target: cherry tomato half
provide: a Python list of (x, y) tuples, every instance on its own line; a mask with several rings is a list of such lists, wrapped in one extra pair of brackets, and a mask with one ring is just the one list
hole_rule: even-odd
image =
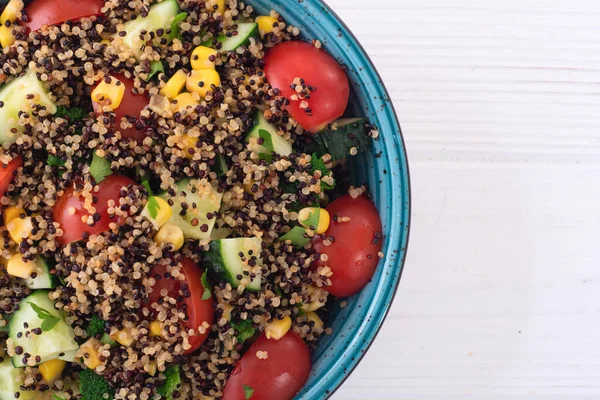
[(7, 164), (0, 164), (0, 197), (4, 196), (10, 184), (13, 180), (16, 172), (23, 164), (23, 159), (19, 156), (12, 160)]
[(102, 15), (101, 10), (105, 3), (105, 0), (33, 0), (25, 9), (27, 20), (26, 26), (33, 31), (40, 29), (43, 25), (54, 25), (62, 23), (68, 20), (74, 21), (86, 17)]
[[(310, 353), (307, 344), (296, 334), (291, 330), (279, 340), (267, 339), (263, 333), (242, 357), (234, 369), (225, 386), (223, 400), (244, 400), (248, 398), (255, 400), (291, 400), (303, 386), (308, 378), (311, 367)], [(268, 356), (266, 359), (259, 359), (256, 354), (259, 351), (266, 351)], [(245, 395), (248, 390), (253, 390), (251, 398)]]
[[(53, 208), (53, 212), (54, 220), (59, 223), (64, 232), (62, 236), (58, 237), (57, 241), (61, 244), (65, 245), (82, 239), (82, 235), (85, 231), (90, 234), (97, 234), (108, 230), (110, 222), (114, 221), (121, 225), (125, 222), (122, 218), (115, 220), (109, 219), (108, 212), (108, 201), (113, 199), (117, 205), (119, 201), (121, 188), (136, 183), (129, 178), (118, 175), (111, 175), (98, 184), (99, 190), (93, 194), (99, 200), (94, 205), (96, 211), (100, 216), (100, 218), (93, 227), (82, 221), (82, 217), (89, 215), (87, 211), (84, 207), (84, 198), (74, 193), (74, 189), (70, 188), (59, 198)], [(71, 208), (75, 208), (75, 213), (72, 214)]]
[[(139, 122), (139, 117), (141, 112), (149, 103), (148, 97), (144, 94), (135, 94), (132, 90), (134, 87), (134, 81), (120, 74), (110, 74), (125, 85), (125, 91), (124, 96), (118, 108), (114, 110), (115, 116), (114, 129), (119, 130), (124, 138), (139, 141), (144, 139), (146, 135), (146, 128), (137, 129), (136, 126)], [(134, 117), (138, 120), (133, 125), (133, 126), (124, 130), (119, 127), (119, 126), (123, 117)], [(93, 105), (97, 114), (101, 113), (101, 107), (95, 103)]]
[(291, 86), (296, 78), (304, 78), (304, 84), (317, 89), (310, 92), (310, 98), (306, 99), (310, 112), (300, 107), (303, 100), (291, 100), (287, 110), (304, 129), (313, 132), (319, 131), (344, 114), (349, 98), (349, 80), (339, 64), (331, 55), (309, 43), (297, 41), (280, 43), (268, 51), (265, 57), (265, 64), (264, 71), (271, 86), (280, 90), (282, 96), (290, 100), (291, 96), (298, 93)]
[[(160, 293), (162, 289), (166, 289), (170, 297), (177, 298), (182, 285), (185, 284), (190, 295), (182, 301), (186, 308), (188, 319), (185, 325), (187, 329), (196, 329), (206, 321), (211, 326), (214, 322), (214, 307), (212, 297), (205, 300), (201, 300), (205, 290), (201, 282), (201, 278), (204, 271), (190, 259), (185, 258), (180, 261), (182, 266), (182, 270), (185, 280), (183, 281), (171, 277), (165, 278), (167, 271), (166, 266), (162, 264), (157, 264), (149, 274), (154, 277), (160, 276), (153, 287), (153, 291), (149, 295), (149, 300), (150, 304), (158, 302), (161, 297)], [(205, 332), (207, 333), (195, 335), (189, 338), (189, 342), (192, 347), (184, 353), (189, 354), (196, 350), (204, 343), (210, 332), (210, 328)], [(177, 304), (178, 309), (182, 309), (182, 304)]]
[[(334, 296), (343, 297), (354, 295), (369, 282), (377, 266), (379, 259), (378, 254), (382, 247), (382, 226), (379, 215), (373, 203), (364, 195), (354, 199), (348, 194), (332, 202), (327, 208), (331, 218), (331, 222), (326, 234), (334, 237), (334, 242), (326, 247), (320, 239), (315, 239), (314, 248), (318, 254), (327, 254), (327, 262), (317, 261), (314, 266), (328, 265), (334, 273), (331, 277), (332, 285), (324, 288)], [(342, 223), (340, 217), (350, 217), (349, 221)]]

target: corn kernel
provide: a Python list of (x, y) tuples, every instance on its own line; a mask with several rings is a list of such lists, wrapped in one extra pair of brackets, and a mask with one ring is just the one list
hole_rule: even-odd
[(193, 70), (187, 79), (186, 83), (186, 87), (188, 91), (197, 93), (202, 97), (206, 97), (207, 93), (212, 90), (212, 85), (217, 87), (221, 86), (221, 82), (220, 77), (217, 71), (210, 69), (205, 69), (201, 70)]
[(103, 79), (94, 89), (91, 95), (92, 101), (103, 106), (109, 106), (113, 110), (117, 109), (120, 105), (125, 93), (125, 85), (116, 78), (110, 76)]
[(310, 302), (303, 303), (301, 309), (307, 312), (315, 311), (324, 306), (327, 300), (328, 292), (321, 288), (312, 285), (307, 288), (308, 293), (310, 297)]
[(21, 254), (15, 254), (8, 260), (7, 267), (7, 273), (13, 276), (25, 279), (29, 278), (35, 270), (36, 266), (36, 262), (27, 261), (23, 261)]
[(312, 328), (312, 332), (315, 333), (322, 334), (324, 330), (324, 324), (321, 318), (314, 312), (307, 312), (306, 315), (309, 322), (313, 322), (314, 324)]
[(91, 369), (94, 369), (103, 364), (102, 363), (99, 358), (98, 349), (101, 345), (98, 339), (92, 338), (80, 346), (77, 354), (83, 358), (83, 361), (86, 366)]
[(153, 361), (144, 365), (144, 369), (149, 375), (154, 376), (156, 375), (157, 369), (157, 363)]
[(24, 6), (24, 2), (21, 0), (11, 0), (7, 5), (0, 16), (0, 24), (5, 25), (6, 21), (10, 21), (12, 23), (16, 22), (20, 13)]
[(159, 229), (163, 225), (172, 217), (173, 212), (171, 207), (166, 200), (160, 197), (156, 196), (151, 196), (145, 206), (141, 214), (143, 216), (149, 219), (153, 225), (155, 229)]
[[(304, 227), (308, 229), (315, 229), (315, 233), (321, 234), (326, 232), (330, 224), (330, 217), (328, 212), (324, 209), (316, 207), (306, 207), (301, 210), (298, 214), (298, 220), (300, 224)], [(314, 216), (316, 212), (318, 215), (318, 221), (315, 227), (314, 221), (308, 221)]]
[(225, 9), (225, 0), (216, 0), (215, 3), (217, 6), (217, 11), (222, 14), (224, 13)]
[(15, 218), (6, 224), (6, 227), (12, 240), (16, 243), (19, 244), (25, 239), (31, 236), (33, 228), (32, 218), (28, 216), (23, 219), (19, 218)]
[(56, 360), (51, 360), (43, 363), (38, 366), (39, 371), (43, 378), (46, 383), (51, 386), (61, 375), (66, 365), (66, 361), (62, 360), (54, 359)]
[(204, 46), (199, 46), (194, 49), (191, 55), (191, 65), (193, 70), (211, 69), (215, 69), (215, 62), (210, 60), (212, 56), (217, 57), (218, 51), (214, 49)]
[(155, 242), (161, 245), (166, 245), (168, 244), (172, 246), (173, 251), (179, 250), (183, 246), (184, 242), (184, 236), (183, 231), (179, 227), (175, 225), (170, 223), (166, 223), (159, 229), (154, 238)]
[(9, 207), (5, 209), (3, 214), (4, 218), (4, 221), (5, 225), (7, 224), (14, 219), (19, 217), (21, 214), (25, 214), (26, 213), (24, 209), (20, 207), (16, 207), (12, 206), (14, 207)]
[(164, 325), (162, 322), (158, 321), (154, 321), (150, 323), (150, 336), (153, 337), (162, 337), (163, 335), (163, 331)]
[(287, 316), (280, 320), (275, 320), (268, 324), (265, 329), (265, 334), (267, 339), (271, 339), (278, 340), (282, 338), (288, 332), (291, 327), (292, 322), (291, 317)]
[(5, 25), (1, 25), (0, 28), (0, 45), (3, 49), (4, 48), (12, 46), (16, 40), (16, 38), (13, 33), (13, 28), (11, 27), (6, 27)]
[(256, 18), (256, 22), (258, 25), (261, 36), (264, 36), (265, 34), (273, 32), (274, 24), (278, 23), (277, 19), (274, 18), (270, 16), (260, 16)]
[(182, 70), (178, 70), (167, 82), (164, 87), (160, 90), (160, 94), (161, 94), (171, 100), (175, 99), (182, 91), (186, 84), (187, 74)]
[(126, 329), (122, 329), (124, 330), (117, 331), (115, 334), (111, 335), (111, 338), (119, 343), (124, 346), (127, 347), (131, 346), (134, 342), (135, 340), (128, 330)]
[(222, 317), (229, 321), (231, 320), (231, 313), (234, 307), (229, 304), (224, 304), (222, 305), (223, 311)]
[(174, 100), (172, 106), (173, 112), (181, 112), (187, 108), (190, 107), (194, 108), (200, 104), (198, 102), (191, 93), (180, 93)]

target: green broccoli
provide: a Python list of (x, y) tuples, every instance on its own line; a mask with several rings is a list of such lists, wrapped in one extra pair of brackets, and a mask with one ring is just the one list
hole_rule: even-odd
[[(80, 390), (82, 395), (81, 400), (107, 400), (114, 399), (115, 391), (103, 377), (97, 374), (93, 370), (85, 369), (80, 373)], [(105, 395), (109, 395), (106, 398)]]
[(58, 106), (57, 111), (53, 116), (58, 117), (68, 118), (71, 123), (81, 121), (89, 114), (86, 110), (76, 107), (67, 108), (63, 106)]
[(87, 326), (86, 331), (88, 335), (88, 337), (95, 337), (103, 333), (104, 333), (105, 326), (105, 322), (99, 317), (95, 314), (93, 314), (91, 319)]
[(179, 366), (175, 365), (171, 365), (166, 369), (164, 373), (165, 377), (165, 381), (161, 387), (157, 388), (157, 393), (168, 400), (172, 400), (174, 391), (179, 389), (181, 383), (181, 379), (180, 375)]
[[(315, 153), (313, 153), (311, 159), (310, 163), (313, 172), (317, 171), (321, 171), (321, 176), (325, 177), (331, 175), (331, 171), (327, 167), (324, 161)], [(335, 186), (335, 180), (332, 186), (324, 182), (321, 182), (321, 186), (323, 190), (332, 190)]]
[(231, 321), (231, 325), (238, 333), (237, 339), (239, 344), (241, 344), (252, 337), (253, 337), (256, 331), (253, 325), (251, 320), (248, 319), (244, 320), (240, 320), (239, 322)]

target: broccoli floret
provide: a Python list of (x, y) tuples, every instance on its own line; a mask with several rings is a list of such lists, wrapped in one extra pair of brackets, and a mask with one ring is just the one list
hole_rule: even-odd
[(77, 122), (82, 120), (89, 114), (86, 110), (76, 107), (67, 108), (63, 106), (58, 106), (57, 111), (53, 116), (58, 117), (68, 118), (70, 122)]
[(91, 319), (87, 326), (86, 331), (88, 335), (88, 337), (94, 337), (104, 333), (105, 326), (105, 322), (99, 317), (95, 314), (93, 314)]
[[(321, 176), (325, 177), (331, 175), (331, 171), (327, 168), (325, 162), (316, 153), (312, 153), (310, 164), (313, 172), (317, 171), (321, 171)], [(324, 182), (321, 182), (321, 186), (323, 190), (332, 190), (335, 186), (335, 180), (332, 186)]]
[(165, 381), (161, 387), (157, 388), (157, 393), (163, 397), (168, 400), (172, 400), (174, 391), (179, 389), (181, 382), (179, 366), (175, 365), (171, 365), (166, 369), (164, 373), (165, 377)]
[[(99, 375), (89, 369), (84, 369), (80, 374), (80, 389), (82, 396), (82, 400), (108, 400), (114, 399), (115, 391), (102, 376)], [(106, 398), (105, 395), (109, 395)]]

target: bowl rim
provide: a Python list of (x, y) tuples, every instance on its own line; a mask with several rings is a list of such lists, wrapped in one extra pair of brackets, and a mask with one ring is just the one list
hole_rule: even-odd
[(404, 166), (406, 170), (406, 193), (408, 197), (406, 200), (407, 207), (406, 236), (406, 240), (403, 253), (401, 259), (396, 262), (400, 270), (394, 288), (392, 296), (384, 306), (385, 309), (382, 318), (375, 329), (375, 333), (358, 350), (358, 355), (349, 368), (342, 371), (343, 378), (336, 382), (335, 387), (330, 388), (328, 393), (326, 392), (326, 399), (331, 398), (350, 376), (354, 372), (377, 338), (386, 319), (393, 303), (397, 295), (400, 282), (403, 274), (409, 247), (412, 218), (412, 190), (410, 168), (405, 141), (396, 109), (390, 95), (390, 93), (373, 61), (357, 37), (354, 33), (337, 13), (323, 0), (302, 0), (305, 1), (313, 1), (317, 3), (333, 16), (352, 40), (374, 73), (378, 80), (382, 90), (389, 102), (393, 116), (392, 124), (396, 127), (400, 135), (401, 150), (405, 160)]

